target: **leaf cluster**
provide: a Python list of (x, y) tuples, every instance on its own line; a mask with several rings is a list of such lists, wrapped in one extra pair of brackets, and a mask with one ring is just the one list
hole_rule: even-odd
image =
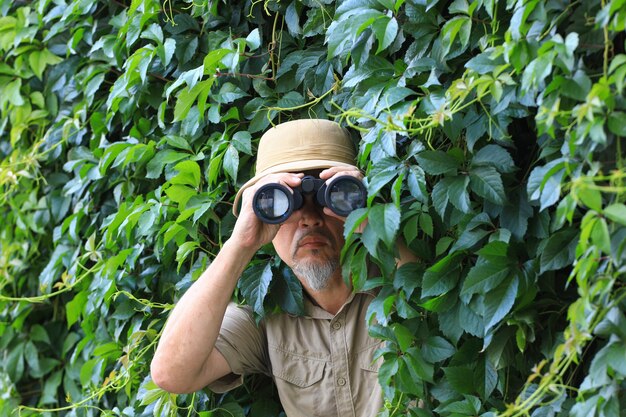
[[(252, 377), (243, 388), (223, 397), (204, 392), (178, 396), (160, 391), (149, 378), (149, 363), (169, 309), (212, 260), (233, 227), (232, 200), (235, 190), (251, 176), (259, 135), (275, 123), (305, 117), (332, 118), (353, 129), (368, 191), (368, 206), (351, 214), (346, 221), (343, 273), (356, 289), (377, 291), (368, 313), (370, 334), (385, 341), (379, 377), (387, 403), (380, 416), (566, 415), (611, 416), (624, 409), (624, 271), (626, 267), (626, 213), (623, 139), (626, 125), (624, 28), (626, 23), (623, 1), (496, 0), (387, 0), (224, 2), (83, 0), (16, 2), (0, 0), (0, 347), (1, 414), (84, 416), (186, 415), (275, 416), (282, 411), (269, 383)], [(296, 314), (302, 311), (302, 288), (269, 247), (260, 252), (242, 278), (234, 298), (251, 305), (260, 317), (278, 308)], [(402, 240), (419, 261), (397, 267), (398, 242)]]

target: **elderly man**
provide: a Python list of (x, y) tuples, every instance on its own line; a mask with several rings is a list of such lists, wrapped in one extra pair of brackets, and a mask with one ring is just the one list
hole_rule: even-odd
[[(354, 293), (342, 277), (339, 259), (343, 243), (344, 219), (315, 203), (313, 195), (305, 195), (302, 207), (294, 212), (281, 224), (264, 224), (254, 213), (251, 201), (256, 190), (264, 184), (278, 183), (293, 189), (300, 186), (304, 174), (318, 174), (321, 180), (330, 180), (340, 175), (363, 176), (354, 165), (355, 155), (354, 146), (347, 131), (334, 122), (323, 120), (297, 120), (275, 126), (263, 135), (259, 144), (255, 176), (243, 186), (236, 197), (235, 210), (241, 200), (241, 209), (232, 234), (209, 267), (184, 295), (173, 310), (165, 328), (151, 366), (153, 380), (165, 390), (178, 393), (194, 392), (207, 386), (215, 392), (224, 392), (241, 384), (244, 374), (263, 373), (274, 378), (285, 413), (290, 417), (303, 416), (375, 416), (382, 406), (381, 390), (377, 381), (377, 366), (372, 356), (381, 343), (367, 334), (366, 311), (373, 296), (368, 293)], [(257, 250), (271, 241), (278, 255), (293, 271), (305, 290), (305, 316), (293, 316), (285, 313), (269, 315), (257, 326), (250, 309), (229, 303), (237, 281)]]

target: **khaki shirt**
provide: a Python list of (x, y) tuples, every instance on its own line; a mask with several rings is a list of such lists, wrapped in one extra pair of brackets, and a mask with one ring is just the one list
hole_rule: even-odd
[(240, 307), (232, 303), (228, 307), (216, 345), (229, 364), (233, 373), (209, 385), (210, 389), (221, 394), (242, 384), (242, 375), (253, 373), (265, 373), (274, 379), (284, 409), (288, 417), (320, 416), (327, 417), (375, 417), (382, 407), (382, 392), (377, 379), (380, 361), (373, 362), (373, 355), (382, 342), (369, 336), (366, 324), (366, 312), (373, 296), (365, 292), (352, 295), (335, 316), (305, 300), (305, 316), (299, 317), (283, 313), (268, 316), (257, 327), (249, 307)]

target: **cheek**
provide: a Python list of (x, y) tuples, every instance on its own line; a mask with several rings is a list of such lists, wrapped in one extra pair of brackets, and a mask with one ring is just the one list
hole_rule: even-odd
[(335, 221), (329, 222), (329, 228), (339, 247), (339, 249), (342, 247), (345, 242), (344, 235), (343, 237), (344, 231), (344, 222), (336, 219), (333, 220)]
[(291, 250), (290, 246), (293, 240), (293, 232), (288, 224), (283, 224), (277, 233), (272, 242), (275, 249), (280, 258), (284, 261), (287, 262)]

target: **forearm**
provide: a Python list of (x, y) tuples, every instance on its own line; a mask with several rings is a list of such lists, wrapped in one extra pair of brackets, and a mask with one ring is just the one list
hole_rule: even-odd
[(211, 369), (212, 365), (209, 360), (215, 344), (227, 306), (230, 301), (238, 279), (253, 255), (255, 251), (245, 250), (230, 241), (225, 243), (222, 249), (204, 273), (187, 291), (172, 311), (164, 329), (152, 363), (153, 379), (170, 391), (187, 391), (187, 387), (209, 382), (213, 379), (221, 377), (219, 369)]

